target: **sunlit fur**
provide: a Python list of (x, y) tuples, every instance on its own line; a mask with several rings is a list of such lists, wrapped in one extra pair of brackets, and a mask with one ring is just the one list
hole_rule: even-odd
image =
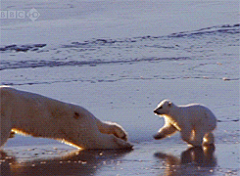
[(91, 113), (82, 107), (75, 105), (62, 102), (39, 95), (14, 89), (10, 87), (2, 86), (0, 87), (1, 93), (1, 137), (0, 146), (3, 146), (6, 142), (10, 135), (11, 131), (36, 137), (40, 137), (56, 139), (81, 149), (128, 149), (133, 146), (127, 141), (127, 134), (121, 126), (115, 123), (105, 122), (100, 121)]
[(173, 103), (169, 100), (163, 100), (157, 107), (154, 111), (155, 115), (163, 116), (165, 120), (165, 124), (158, 132), (154, 137), (156, 139), (162, 139), (173, 134), (178, 131), (180, 131), (182, 139), (189, 144), (193, 146), (198, 146), (210, 144), (214, 144), (214, 137), (212, 131), (216, 128), (216, 124), (217, 120), (213, 113), (206, 107), (202, 105), (198, 104), (191, 104), (178, 106)]

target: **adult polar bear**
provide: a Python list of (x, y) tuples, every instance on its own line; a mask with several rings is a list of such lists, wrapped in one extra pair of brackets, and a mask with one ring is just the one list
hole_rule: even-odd
[(102, 122), (96, 118), (88, 111), (82, 107), (71, 104), (65, 103), (39, 95), (14, 89), (10, 87), (0, 86), (1, 94), (1, 120), (0, 118), (1, 135), (0, 148), (6, 142), (12, 130), (16, 132), (22, 133), (36, 137), (41, 137), (57, 139), (81, 149), (131, 149), (132, 145), (127, 140), (127, 134), (119, 124), (107, 122)]
[(202, 105), (198, 104), (193, 104), (177, 106), (168, 100), (162, 100), (154, 111), (154, 113), (165, 118), (165, 124), (158, 132), (154, 137), (156, 139), (161, 139), (171, 135), (177, 131), (180, 131), (182, 139), (189, 144), (195, 147), (214, 143), (214, 137), (212, 131), (215, 129), (217, 120), (213, 113), (206, 107)]

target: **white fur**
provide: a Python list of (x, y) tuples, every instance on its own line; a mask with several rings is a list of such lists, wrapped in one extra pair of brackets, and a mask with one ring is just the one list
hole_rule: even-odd
[(212, 131), (215, 129), (217, 120), (213, 113), (206, 107), (202, 105), (198, 104), (193, 104), (178, 106), (174, 104), (168, 100), (163, 100), (157, 107), (154, 111), (154, 113), (160, 116), (163, 116), (165, 120), (165, 124), (158, 132), (154, 137), (156, 139), (160, 139), (164, 138), (173, 134), (177, 131), (180, 131), (182, 139), (189, 144), (193, 146), (199, 146), (207, 144), (214, 144), (214, 137)]
[(96, 118), (87, 110), (79, 106), (58, 101), (40, 95), (18, 90), (4, 86), (0, 86), (1, 94), (1, 125), (0, 123), (1, 131), (1, 137), (0, 146), (4, 145), (10, 135), (11, 131), (22, 133), (36, 137), (40, 137), (56, 139), (82, 149), (128, 149), (133, 147), (127, 140), (127, 134), (119, 124), (107, 122), (102, 122)]

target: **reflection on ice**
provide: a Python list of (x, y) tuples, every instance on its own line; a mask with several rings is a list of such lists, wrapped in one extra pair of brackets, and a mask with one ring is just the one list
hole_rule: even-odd
[(99, 150), (95, 150), (87, 151), (89, 150), (79, 151), (76, 150), (59, 157), (44, 159), (45, 158), (28, 161), (18, 161), (15, 156), (11, 156), (6, 153), (2, 151), (0, 152), (0, 156), (1, 176), (14, 175), (72, 175), (84, 175), (82, 176), (91, 175), (95, 175), (99, 169), (103, 166), (112, 165), (117, 165), (122, 161), (118, 160), (130, 151), (125, 151), (117, 150), (119, 151), (111, 150), (105, 151)]
[(154, 155), (155, 157), (165, 161), (165, 166), (166, 164), (165, 170), (165, 174), (169, 176), (181, 175), (185, 173), (193, 173), (191, 174), (197, 173), (208, 174), (208, 175), (214, 172), (214, 168), (217, 164), (217, 161), (213, 154), (214, 154), (215, 149), (215, 145), (211, 145), (209, 146), (204, 146), (203, 148), (197, 147), (188, 148), (187, 150), (182, 152), (181, 157), (179, 158), (173, 155), (160, 152), (155, 153)]

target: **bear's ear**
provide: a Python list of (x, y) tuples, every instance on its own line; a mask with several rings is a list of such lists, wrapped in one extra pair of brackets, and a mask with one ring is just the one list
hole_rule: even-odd
[(78, 112), (74, 112), (74, 118), (76, 119), (80, 118), (78, 117), (80, 116)]
[(169, 102), (168, 105), (170, 108), (172, 106), (172, 102)]

